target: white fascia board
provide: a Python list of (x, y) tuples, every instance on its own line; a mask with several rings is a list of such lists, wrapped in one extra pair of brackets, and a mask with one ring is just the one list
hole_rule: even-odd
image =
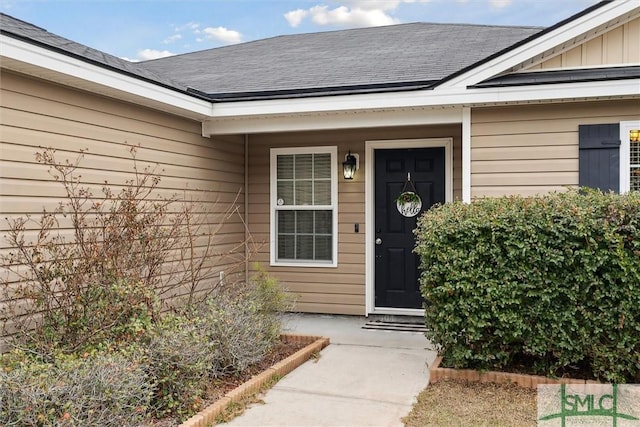
[(208, 101), (199, 99), (177, 91), (118, 72), (114, 71), (44, 48), (11, 37), (0, 35), (0, 57), (7, 58), (50, 72), (56, 73), (138, 97), (147, 99), (154, 104), (164, 104), (181, 110), (185, 110), (193, 115), (204, 118), (212, 115), (212, 104)]
[(495, 76), (550, 49), (562, 44), (611, 21), (638, 8), (638, 0), (616, 0), (597, 9), (529, 42), (505, 53), (494, 59), (478, 66), (442, 84), (438, 88), (464, 87), (476, 84)]
[(516, 103), (565, 101), (620, 97), (640, 97), (640, 79), (626, 79), (619, 80), (602, 81), (519, 86), (495, 88), (475, 88), (464, 90), (457, 88), (450, 90), (441, 90), (435, 91), (443, 103), (472, 105)]
[(424, 108), (347, 112), (324, 112), (313, 114), (254, 116), (230, 118), (224, 117), (205, 120), (203, 124), (203, 135), (249, 133), (265, 133), (293, 131), (343, 129), (358, 128), (368, 128), (394, 126), (432, 125), (460, 123), (462, 119), (461, 107), (448, 108)]
[[(600, 98), (640, 96), (640, 78), (606, 81), (580, 82), (489, 88), (455, 88), (374, 94), (280, 100), (218, 103), (213, 105), (213, 116), (210, 121), (212, 133), (221, 133), (214, 129), (216, 124), (229, 130), (244, 128), (245, 132), (253, 128), (247, 127), (247, 123), (255, 124), (262, 131), (275, 131), (288, 126), (295, 130), (352, 127), (359, 121), (363, 126), (370, 122), (380, 123), (380, 125), (411, 124), (415, 121), (425, 124), (437, 119), (447, 123), (447, 117), (455, 115), (455, 121), (460, 122), (460, 110), (441, 107), (458, 107), (479, 105), (527, 102), (595, 99)], [(277, 128), (269, 129), (269, 119)], [(325, 118), (327, 120), (318, 120), (318, 116)]]
[(416, 107), (423, 106), (422, 100), (432, 91), (424, 90), (410, 91), (364, 94), (342, 95), (264, 100), (246, 101), (236, 101), (213, 103), (213, 118), (252, 116), (260, 116), (266, 114), (316, 113), (342, 111), (361, 111), (383, 109), (393, 109), (407, 107)]

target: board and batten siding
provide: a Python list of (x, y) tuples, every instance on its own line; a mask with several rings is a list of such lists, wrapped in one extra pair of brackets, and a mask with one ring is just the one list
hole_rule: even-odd
[(616, 123), (622, 121), (640, 119), (639, 100), (612, 101), (501, 107), (473, 108), (471, 116), (471, 198), (511, 195), (531, 196), (552, 191), (561, 191), (578, 185), (578, 125), (586, 124)]
[[(456, 200), (461, 198), (461, 125), (374, 129), (262, 134), (249, 136), (248, 222), (253, 240), (261, 243), (260, 250), (254, 260), (283, 284), (296, 298), (295, 311), (319, 313), (365, 315), (365, 235), (367, 225), (365, 221), (365, 141), (423, 138), (452, 137), (454, 141), (454, 193)], [(270, 148), (301, 147), (302, 146), (338, 146), (338, 154), (338, 267), (290, 267), (270, 266), (270, 202)], [(360, 167), (352, 181), (343, 180), (341, 163), (349, 150), (353, 153), (359, 153)], [(355, 233), (355, 224), (359, 224), (359, 232)]]
[(527, 69), (528, 70), (565, 69), (594, 66), (640, 65), (640, 17), (618, 27), (577, 46), (567, 49), (560, 53), (547, 59), (542, 62)]
[[(82, 183), (90, 188), (98, 197), (106, 180), (117, 192), (126, 181), (133, 178), (133, 163), (128, 148), (139, 144), (137, 154), (138, 168), (155, 167), (161, 177), (157, 194), (169, 197), (175, 194), (179, 199), (200, 201), (211, 212), (206, 221), (214, 228), (229, 206), (235, 206), (239, 215), (244, 215), (244, 146), (242, 137), (218, 137), (211, 139), (201, 137), (201, 122), (187, 119), (81, 91), (3, 70), (0, 84), (0, 251), (10, 251), (4, 236), (8, 227), (6, 218), (13, 219), (30, 215), (35, 219), (39, 218), (44, 208), (51, 212), (65, 194), (63, 187), (48, 174), (47, 167), (36, 162), (35, 153), (49, 147), (56, 149), (56, 157), (60, 160), (77, 158), (81, 150), (87, 150), (78, 170)], [(236, 215), (227, 220), (214, 239), (216, 252), (225, 253), (234, 250), (235, 254), (217, 262), (215, 269), (228, 271), (243, 257), (244, 248), (238, 249), (239, 244), (245, 240), (245, 228), (241, 219)], [(36, 236), (33, 228), (26, 233), (28, 237)], [(63, 229), (62, 234), (70, 235), (71, 229)], [(242, 266), (236, 274), (245, 273)]]

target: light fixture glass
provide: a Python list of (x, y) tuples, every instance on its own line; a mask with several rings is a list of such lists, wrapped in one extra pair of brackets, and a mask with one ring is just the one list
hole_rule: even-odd
[(631, 142), (640, 142), (640, 129), (633, 129), (629, 131), (630, 139)]
[(350, 180), (354, 179), (355, 172), (357, 169), (357, 161), (356, 157), (352, 155), (350, 151), (345, 157), (345, 161), (342, 163), (343, 167), (343, 175), (345, 179)]

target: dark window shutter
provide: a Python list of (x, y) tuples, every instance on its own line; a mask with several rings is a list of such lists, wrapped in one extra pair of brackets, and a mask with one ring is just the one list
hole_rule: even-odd
[(579, 125), (579, 186), (596, 188), (606, 192), (611, 191), (619, 192), (620, 164), (620, 151), (619, 124), (598, 124), (594, 125)]

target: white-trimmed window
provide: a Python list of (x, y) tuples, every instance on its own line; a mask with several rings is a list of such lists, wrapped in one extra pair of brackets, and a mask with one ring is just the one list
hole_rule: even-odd
[(282, 266), (322, 266), (333, 267), (337, 265), (337, 147), (304, 147), (295, 148), (271, 149), (270, 167), (271, 171), (270, 192), (271, 264)]
[(640, 129), (640, 121), (625, 121), (620, 123), (620, 139), (621, 143), (620, 150), (620, 192), (623, 193), (630, 191), (640, 191), (640, 142), (632, 140), (636, 138)]

